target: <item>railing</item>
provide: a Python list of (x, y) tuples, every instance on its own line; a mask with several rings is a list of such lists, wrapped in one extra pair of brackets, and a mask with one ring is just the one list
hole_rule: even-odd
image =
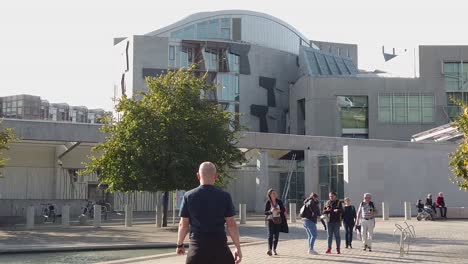
[[(404, 225), (396, 224), (395, 225), (395, 229), (393, 233), (394, 238), (395, 240), (399, 245), (400, 258), (404, 256), (404, 254), (409, 254), (410, 250), (410, 245), (413, 240), (415, 240), (416, 236), (415, 230), (413, 225), (408, 225), (408, 224), (405, 220)], [(399, 240), (396, 240), (396, 235), (399, 234)]]

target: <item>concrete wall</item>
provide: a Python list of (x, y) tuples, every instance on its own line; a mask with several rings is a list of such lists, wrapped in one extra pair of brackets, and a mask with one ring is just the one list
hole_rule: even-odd
[[(297, 126), (297, 101), (305, 98), (306, 104), (306, 118), (305, 123), (307, 135), (340, 137), (342, 133), (340, 122), (340, 114), (337, 102), (337, 96), (368, 96), (368, 108), (369, 138), (374, 139), (409, 140), (413, 134), (447, 123), (448, 119), (444, 111), (445, 100), (440, 99), (445, 96), (443, 91), (427, 83), (426, 80), (406, 78), (349, 77), (322, 77), (313, 78), (308, 76), (304, 76), (296, 83), (292, 89), (290, 98), (291, 120), (291, 133), (298, 133)], [(426, 124), (391, 124), (378, 121), (378, 93), (430, 93), (435, 95), (435, 108), (434, 123)]]
[(260, 131), (259, 121), (259, 117), (250, 114), (250, 109), (251, 105), (259, 105), (268, 106), (267, 99), (267, 89), (259, 86), (259, 77), (266, 77), (276, 79), (275, 93), (276, 107), (269, 107), (267, 116), (268, 132), (275, 133), (286, 133), (286, 113), (289, 108), (289, 85), (298, 79), (298, 67), (296, 63), (297, 55), (268, 48), (252, 45), (248, 55), (251, 71), (250, 75), (239, 74), (240, 109), (241, 115), (240, 119), (242, 124), (249, 128), (252, 131)]
[[(382, 201), (389, 202), (390, 215), (404, 215), (403, 202), (408, 201), (415, 203), (417, 199), (424, 199), (429, 192), (435, 197), (439, 191), (445, 194), (447, 207), (465, 207), (468, 200), (468, 192), (461, 191), (447, 179), (450, 173), (448, 166), (448, 153), (454, 150), (456, 146), (440, 146), (434, 149), (434, 145), (422, 144), (416, 144), (418, 148), (408, 148), (403, 145), (396, 144), (393, 146), (370, 146), (350, 145), (344, 147), (345, 179), (345, 195), (350, 197), (354, 204), (359, 204), (364, 193), (369, 192), (373, 194), (373, 199), (380, 210)], [(414, 214), (415, 207), (411, 206)]]

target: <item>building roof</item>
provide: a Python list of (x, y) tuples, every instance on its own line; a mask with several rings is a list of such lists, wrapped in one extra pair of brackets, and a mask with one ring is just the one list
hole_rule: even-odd
[(451, 141), (456, 140), (462, 137), (463, 137), (463, 133), (458, 131), (458, 128), (453, 124), (455, 123), (450, 123), (416, 134), (411, 137), (411, 141), (414, 142), (419, 142), (423, 141), (426, 142), (430, 141), (435, 142)]
[[(172, 31), (194, 23), (213, 18), (227, 16), (251, 16), (264, 18), (281, 25), (287, 28), (293, 32), (299, 37), (306, 40), (310, 43), (309, 39), (295, 28), (286, 22), (280, 19), (270, 15), (264, 13), (246, 10), (219, 10), (221, 11), (202, 12), (196, 13), (188, 16), (174, 23), (160, 29), (150, 32), (144, 35), (152, 36), (156, 36), (163, 35)], [(314, 43), (313, 47), (318, 49)]]
[(359, 72), (357, 68), (353, 62), (351, 58), (336, 55), (326, 52), (306, 47), (301, 47), (300, 56), (303, 56), (303, 60), (306, 65), (306, 73), (311, 76), (324, 76), (357, 75)]

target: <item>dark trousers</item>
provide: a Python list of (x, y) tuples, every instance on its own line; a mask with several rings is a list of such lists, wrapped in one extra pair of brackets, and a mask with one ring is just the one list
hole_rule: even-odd
[(442, 217), (446, 217), (447, 209), (447, 207), (443, 206), (445, 207), (438, 207), (440, 211), (440, 216)]
[(328, 249), (330, 249), (332, 248), (332, 244), (333, 236), (335, 237), (336, 243), (336, 247), (339, 251), (341, 242), (340, 231), (340, 222), (328, 222), (327, 230), (328, 240)]
[(268, 250), (274, 249), (275, 251), (276, 249), (278, 244), (279, 238), (280, 224), (274, 224), (272, 220), (268, 220)]
[(188, 252), (186, 260), (186, 264), (220, 264), (218, 263), (234, 264), (234, 257), (230, 249), (227, 245), (227, 241), (226, 237), (210, 237), (206, 238), (198, 238), (190, 240)]
[(354, 223), (350, 222), (352, 223), (343, 222), (345, 230), (346, 247), (352, 244), (353, 237), (353, 233)]

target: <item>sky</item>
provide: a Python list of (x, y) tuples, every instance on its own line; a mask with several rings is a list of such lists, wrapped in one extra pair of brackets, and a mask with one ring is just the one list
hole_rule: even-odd
[(28, 94), (37, 95), (51, 102), (65, 102), (71, 105), (84, 105), (90, 108), (102, 108), (112, 111), (113, 82), (112, 78), (113, 66), (112, 49), (114, 37), (119, 37), (144, 34), (168, 25), (196, 12), (236, 9), (250, 10), (266, 13), (279, 18), (293, 26), (310, 39), (317, 40), (358, 44), (358, 50), (359, 69), (373, 70), (382, 66), (382, 44), (389, 52), (393, 46), (400, 50), (413, 50), (419, 45), (468, 45), (468, 25), (467, 20), (468, 1), (458, 0), (435, 1), (431, 0), (394, 0), (390, 1), (346, 0), (307, 1), (247, 0), (179, 0), (175, 1), (143, 0), (124, 1), (120, 0), (107, 1), (89, 0), (72, 1), (54, 0), (16, 0), (3, 2), (0, 11), (0, 96), (19, 94)]

